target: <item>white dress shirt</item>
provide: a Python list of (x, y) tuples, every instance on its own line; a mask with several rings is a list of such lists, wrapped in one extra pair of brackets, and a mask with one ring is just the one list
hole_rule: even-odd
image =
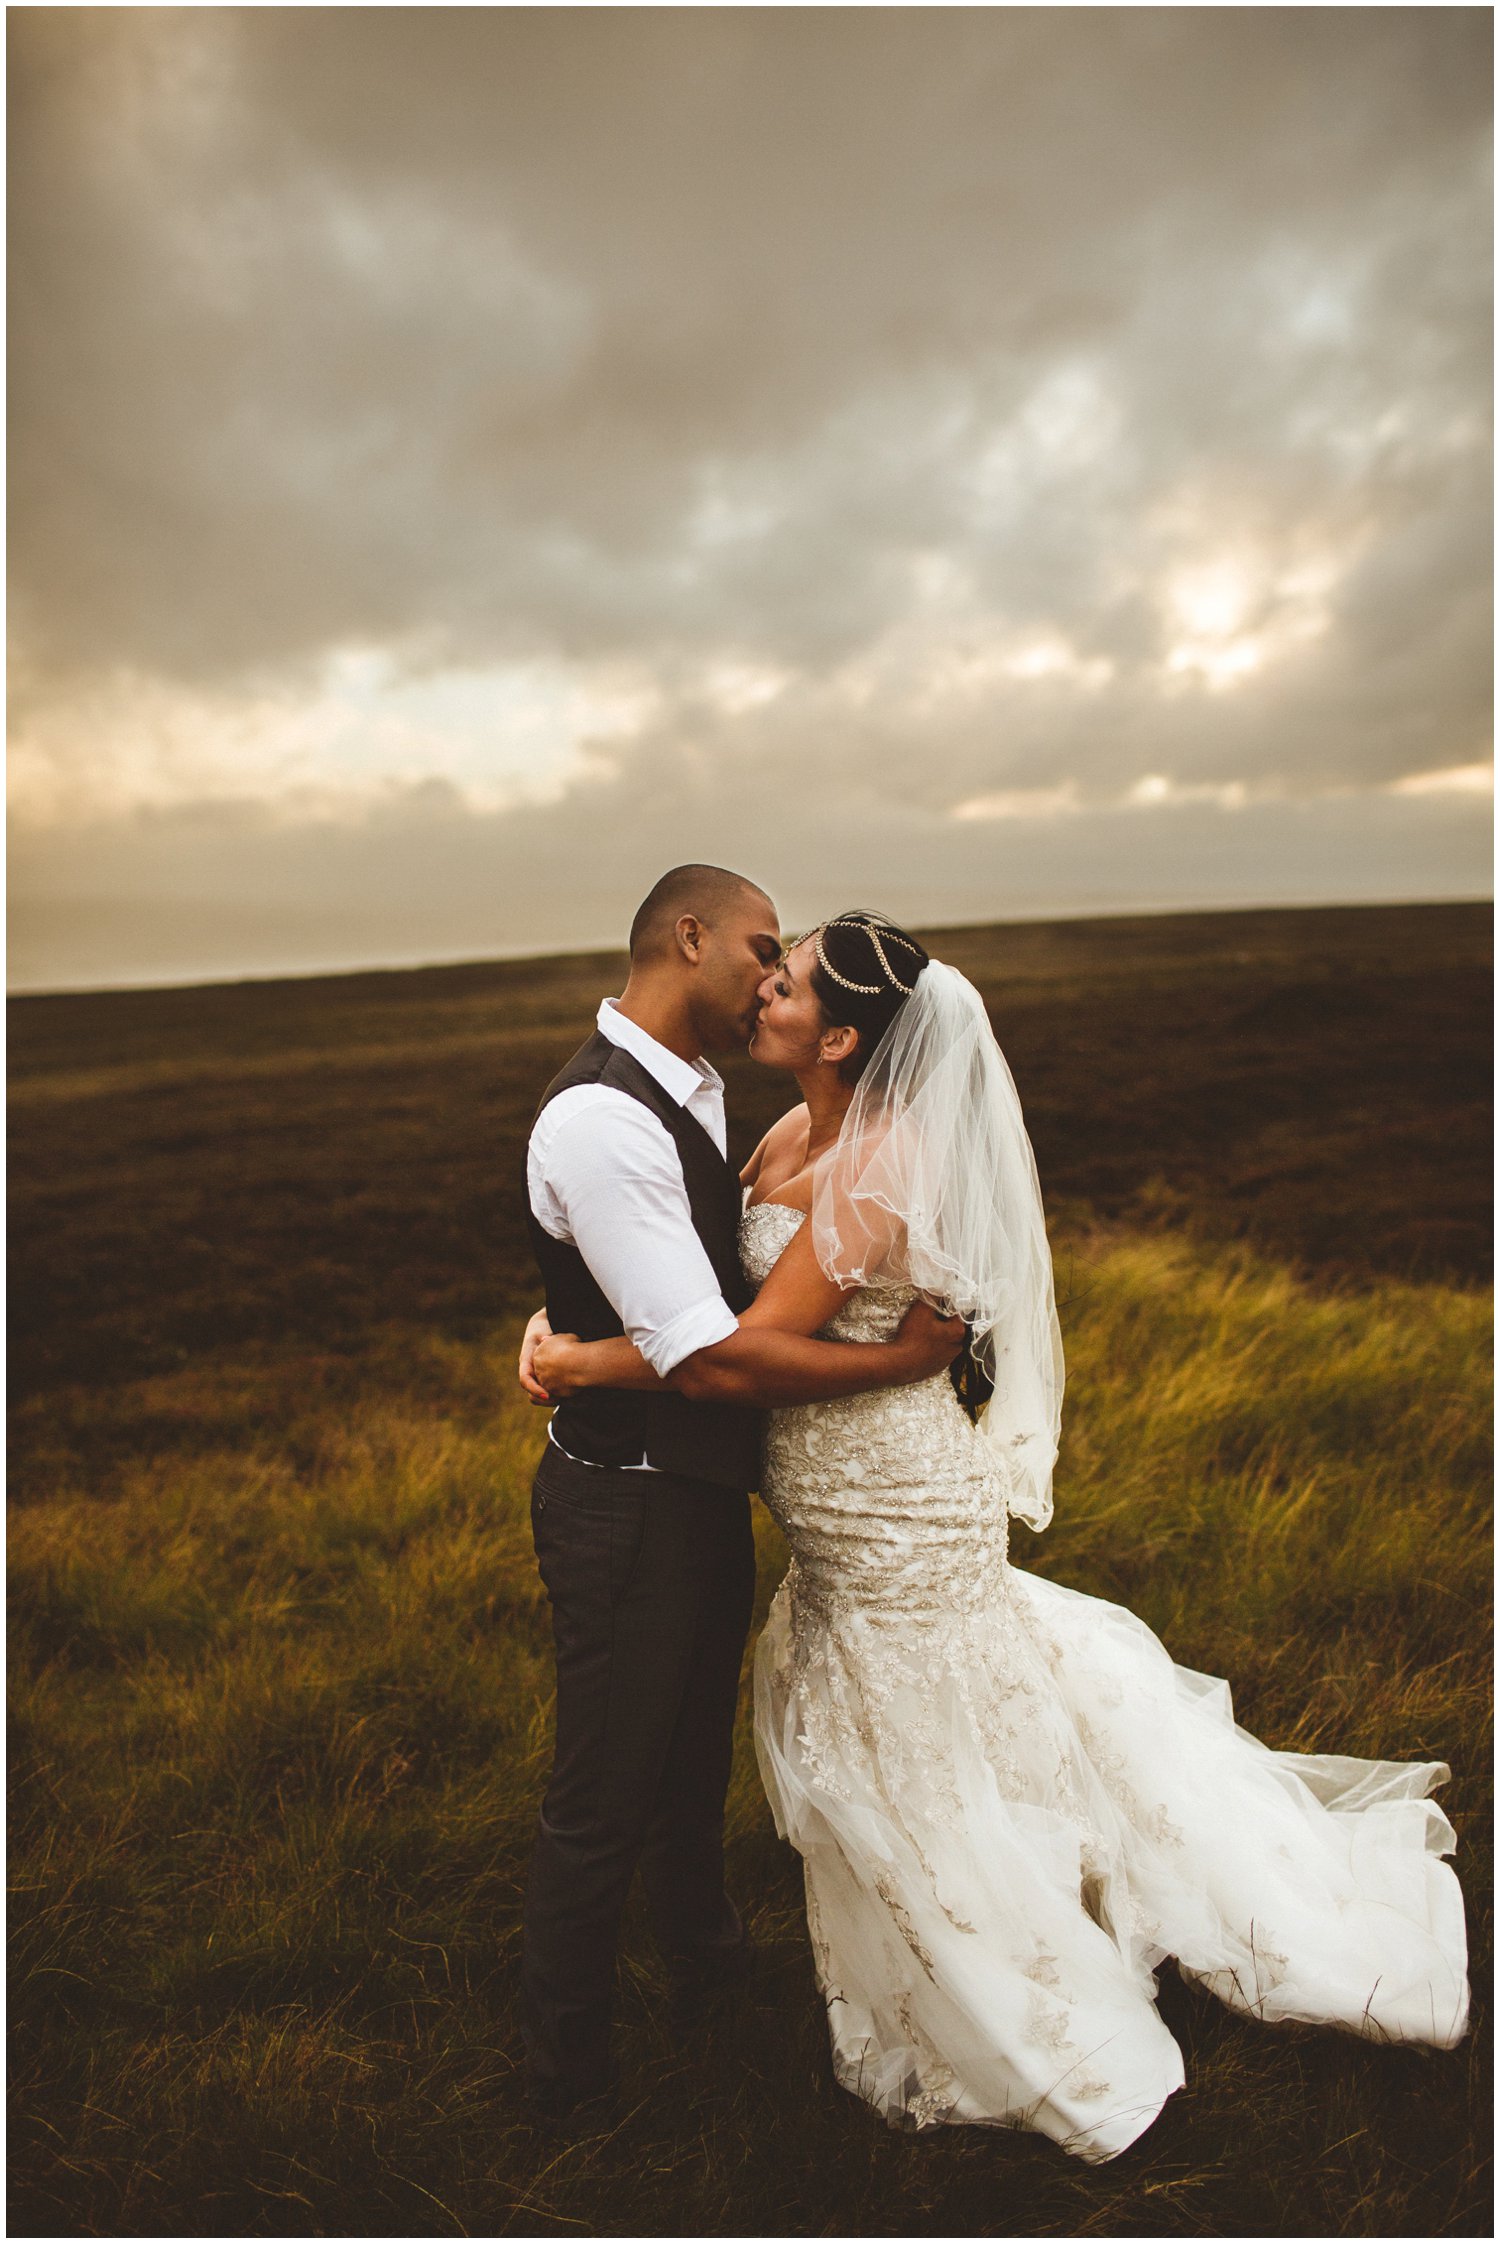
[[(730, 1337), (739, 1327), (694, 1226), (677, 1146), (659, 1118), (636, 1097), (601, 1084), (574, 1085), (547, 1103), (534, 1125), (528, 1147), (528, 1189), (533, 1214), (552, 1237), (573, 1242), (634, 1344), (661, 1378), (692, 1353)], [(722, 1154), (727, 1145), (723, 1080), (706, 1060), (686, 1061), (659, 1043), (605, 998), (596, 1017), (600, 1032), (631, 1055), (677, 1103), (706, 1129)]]

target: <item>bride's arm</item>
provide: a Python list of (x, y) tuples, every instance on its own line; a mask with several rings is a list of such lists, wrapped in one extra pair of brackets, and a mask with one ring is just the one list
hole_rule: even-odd
[[(692, 1399), (775, 1409), (828, 1400), (921, 1381), (945, 1369), (964, 1342), (962, 1320), (941, 1317), (918, 1299), (890, 1340), (858, 1343), (827, 1341), (771, 1326), (740, 1325), (732, 1335), (685, 1358), (664, 1384)], [(625, 1341), (584, 1343), (559, 1335), (537, 1351), (537, 1376), (547, 1381), (546, 1401), (561, 1401), (584, 1386), (606, 1384), (649, 1389), (661, 1384)]]
[(832, 1283), (823, 1273), (813, 1252), (810, 1213), (771, 1269), (753, 1301), (739, 1317), (741, 1330), (770, 1330), (807, 1336), (815, 1335), (825, 1326), (852, 1289)]
[(535, 1377), (552, 1401), (597, 1385), (648, 1391), (665, 1385), (698, 1398), (779, 1404), (823, 1400), (927, 1377), (950, 1361), (962, 1337), (962, 1328), (916, 1303), (892, 1341), (854, 1345), (814, 1339), (849, 1292), (825, 1278), (813, 1252), (809, 1223), (803, 1223), (770, 1272), (755, 1301), (740, 1316), (738, 1333), (689, 1357), (661, 1382), (632, 1343), (622, 1337), (589, 1343), (564, 1334), (544, 1340), (535, 1352)]

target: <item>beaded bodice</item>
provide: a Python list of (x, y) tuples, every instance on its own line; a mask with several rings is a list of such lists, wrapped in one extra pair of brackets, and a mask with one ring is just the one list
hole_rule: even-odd
[[(798, 1595), (893, 1611), (956, 1611), (993, 1600), (1007, 1549), (1004, 1462), (970, 1424), (945, 1371), (921, 1383), (774, 1411), (769, 1418), (761, 1491), (779, 1523), (795, 1559)], [(913, 1288), (861, 1289), (843, 1304), (821, 1337), (854, 1342), (882, 1341), (893, 1333), (915, 1297)], [(758, 1288), (804, 1218), (799, 1210), (769, 1201), (744, 1212), (739, 1246), (746, 1277)]]

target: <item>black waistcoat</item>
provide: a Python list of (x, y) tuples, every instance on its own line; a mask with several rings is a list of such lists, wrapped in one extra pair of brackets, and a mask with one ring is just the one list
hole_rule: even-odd
[[(600, 1388), (586, 1390), (560, 1403), (553, 1418), (553, 1434), (572, 1456), (600, 1465), (650, 1464), (662, 1470), (745, 1491), (759, 1485), (762, 1414), (748, 1407), (689, 1400), (667, 1389), (652, 1393)], [(663, 1123), (678, 1150), (693, 1223), (730, 1309), (741, 1311), (752, 1296), (741, 1272), (738, 1251), (741, 1192), (738, 1178), (707, 1132), (630, 1054), (596, 1031), (548, 1086), (537, 1112), (574, 1085), (598, 1083), (636, 1098)], [(531, 1210), (529, 1192), (526, 1196), (528, 1228), (544, 1284), (548, 1317), (553, 1329), (591, 1340), (619, 1336), (624, 1327), (575, 1245), (550, 1237)]]

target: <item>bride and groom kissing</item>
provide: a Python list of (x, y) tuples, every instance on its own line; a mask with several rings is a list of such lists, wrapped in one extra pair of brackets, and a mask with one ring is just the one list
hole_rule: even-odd
[[(556, 1753), (538, 1824), (522, 1927), (522, 2008), (532, 2105), (544, 2123), (588, 2126), (613, 2089), (609, 2018), (619, 1918), (637, 1866), (683, 2018), (746, 1970), (750, 1943), (724, 1882), (722, 1827), (739, 1675), (755, 1584), (748, 1492), (759, 1490), (792, 1555), (755, 1653), (755, 1746), (776, 1826), (803, 1856), (810, 1941), (839, 2081), (894, 2123), (1029, 2126), (1090, 2161), (1118, 2156), (1184, 2082), (1181, 2054), (1152, 2000), (1163, 1958), (1243, 2012), (1450, 2047), (1467, 2021), (1466, 1945), (1451, 1826), (1429, 1797), (1446, 1767), (1274, 1752), (1234, 1726), (1224, 1685), (1178, 1667), (1134, 1615), (1012, 1566), (1008, 1522), (1047, 1525), (1064, 1371), (1040, 1189), (1014, 1086), (976, 990), (905, 931), (873, 912), (842, 912), (784, 950), (774, 905), (755, 883), (721, 868), (687, 864), (663, 875), (635, 914), (626, 989), (544, 1093), (527, 1151), (527, 1213), (547, 1306), (527, 1327), (519, 1374), (534, 1402), (555, 1405), (531, 1503), (538, 1562), (551, 1605), (557, 1667)], [(747, 1046), (755, 1061), (793, 1073), (802, 1094), (736, 1175), (727, 1161), (723, 1085), (704, 1053)], [(951, 1369), (961, 1355), (989, 1397), (966, 1405)]]

